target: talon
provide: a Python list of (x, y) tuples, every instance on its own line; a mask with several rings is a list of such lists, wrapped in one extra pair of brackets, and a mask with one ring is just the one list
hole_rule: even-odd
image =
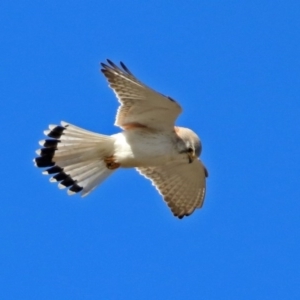
[(114, 157), (112, 156), (110, 157), (108, 157), (104, 159), (105, 164), (106, 162), (106, 167), (111, 170), (112, 170), (116, 169), (120, 167), (120, 164), (115, 162), (114, 159)]

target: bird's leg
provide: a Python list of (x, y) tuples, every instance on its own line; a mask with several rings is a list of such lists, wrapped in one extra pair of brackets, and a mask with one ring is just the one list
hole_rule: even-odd
[(120, 167), (120, 164), (115, 162), (114, 159), (114, 157), (112, 156), (108, 157), (107, 156), (104, 160), (105, 163), (107, 168), (111, 170), (112, 170), (116, 169)]

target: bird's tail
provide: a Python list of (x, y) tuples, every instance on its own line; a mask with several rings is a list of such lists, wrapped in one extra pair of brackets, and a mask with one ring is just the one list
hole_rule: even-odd
[(58, 188), (68, 188), (68, 194), (71, 195), (80, 192), (82, 196), (86, 196), (100, 184), (105, 179), (114, 172), (113, 168), (108, 168), (105, 159), (113, 155), (114, 140), (111, 136), (102, 135), (85, 130), (65, 122), (61, 122), (61, 126), (55, 125), (50, 125), (48, 130), (44, 131), (45, 135), (52, 138), (40, 141), (40, 144), (43, 148), (36, 151), (39, 156), (33, 160), (38, 168), (49, 167), (42, 173), (46, 175), (53, 174), (54, 176), (50, 178), (50, 182), (60, 182)]

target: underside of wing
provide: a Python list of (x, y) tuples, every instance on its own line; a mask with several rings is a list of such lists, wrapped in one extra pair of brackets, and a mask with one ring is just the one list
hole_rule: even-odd
[(139, 168), (137, 169), (141, 174), (150, 179), (159, 192), (161, 194), (175, 216), (182, 219), (184, 216), (188, 216), (193, 213), (195, 209), (202, 207), (204, 201), (205, 193), (207, 171), (200, 160), (194, 160), (191, 164), (179, 163), (181, 164), (174, 163), (168, 164), (158, 167), (151, 167)]
[(109, 86), (113, 89), (121, 105), (118, 109), (115, 124), (116, 125), (124, 129), (128, 129), (136, 127), (144, 127), (162, 130), (172, 130), (176, 119), (182, 110), (180, 106), (176, 101), (157, 92), (148, 87), (138, 80), (136, 78), (121, 61), (120, 68), (108, 59), (106, 64), (102, 63), (102, 68), (101, 70), (109, 82)]

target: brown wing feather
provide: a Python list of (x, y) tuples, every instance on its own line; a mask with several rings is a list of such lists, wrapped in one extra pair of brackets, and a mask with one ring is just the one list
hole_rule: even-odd
[(150, 179), (159, 192), (161, 194), (175, 216), (179, 218), (182, 218), (193, 213), (195, 209), (202, 207), (204, 201), (206, 186), (206, 177), (205, 168), (199, 159), (190, 164), (181, 163), (181, 164), (173, 163), (158, 167), (151, 167), (139, 168), (137, 169), (141, 174)]
[(173, 130), (174, 124), (176, 119), (182, 110), (180, 106), (176, 101), (157, 92), (148, 87), (138, 80), (121, 61), (121, 67), (119, 67), (108, 59), (106, 64), (102, 63), (102, 68), (101, 70), (109, 82), (109, 86), (113, 89), (121, 105), (118, 109), (115, 124), (123, 128), (130, 127), (134, 124), (155, 129), (166, 130)]

